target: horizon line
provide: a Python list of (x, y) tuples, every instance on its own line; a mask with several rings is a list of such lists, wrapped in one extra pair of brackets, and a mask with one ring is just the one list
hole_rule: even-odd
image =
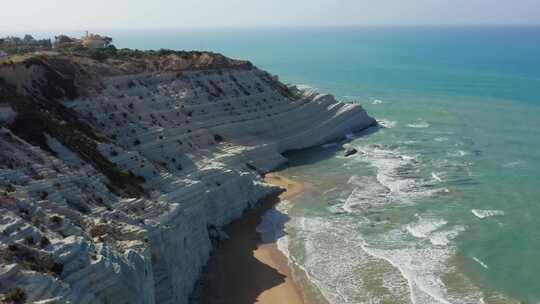
[(436, 24), (428, 23), (422, 24), (417, 24), (320, 24), (322, 25), (314, 24), (299, 25), (291, 24), (274, 25), (234, 26), (219, 25), (213, 26), (196, 26), (192, 27), (178, 26), (150, 27), (102, 27), (80, 28), (59, 28), (37, 29), (14, 29), (0, 30), (0, 34), (6, 34), (10, 32), (19, 34), (24, 33), (48, 33), (55, 32), (59, 33), (66, 32), (83, 32), (90, 29), (93, 31), (140, 31), (144, 30), (151, 31), (189, 31), (212, 30), (246, 30), (269, 29), (283, 29), (330, 28), (350, 28), (354, 27), (361, 28), (386, 28), (399, 27), (403, 28), (426, 27), (445, 27), (449, 28), (468, 27), (540, 27), (540, 23), (456, 23)]

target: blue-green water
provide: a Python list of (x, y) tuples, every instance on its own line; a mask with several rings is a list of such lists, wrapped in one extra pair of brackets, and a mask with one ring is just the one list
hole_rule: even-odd
[(387, 128), (351, 141), (361, 153), (345, 159), (335, 147), (322, 147), (290, 155), (293, 166), (285, 172), (309, 183), (308, 191), (289, 208), (290, 221), (287, 226), (290, 256), (327, 301), (334, 303), (527, 303), (540, 303), (540, 27), (410, 27), (404, 28), (260, 29), (254, 30), (119, 32), (112, 32), (118, 46), (142, 48), (207, 49), (238, 58), (249, 59), (258, 66), (279, 75), (286, 82), (308, 85), (336, 95), (339, 99), (360, 103)]

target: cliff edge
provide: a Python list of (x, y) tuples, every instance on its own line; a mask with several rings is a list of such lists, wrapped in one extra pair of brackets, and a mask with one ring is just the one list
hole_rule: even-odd
[(218, 54), (206, 52), (134, 52), (103, 58), (50, 53), (20, 57), (0, 64), (0, 284), (0, 291), (7, 302), (74, 303), (186, 303), (203, 266), (207, 261), (219, 228), (236, 218), (262, 198), (278, 190), (263, 181), (259, 175), (286, 163), (283, 152), (318, 145), (354, 131), (364, 129), (376, 123), (360, 106), (338, 102), (331, 96), (289, 87), (246, 61), (233, 60)]

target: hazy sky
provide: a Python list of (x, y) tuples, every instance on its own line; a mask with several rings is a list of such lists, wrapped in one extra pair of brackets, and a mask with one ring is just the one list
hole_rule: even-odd
[(21, 30), (33, 31), (55, 29), (76, 29), (153, 28), (231, 27), (325, 25), (387, 24), (540, 24), (540, 0), (264, 0), (77, 0), (0, 0), (0, 31)]

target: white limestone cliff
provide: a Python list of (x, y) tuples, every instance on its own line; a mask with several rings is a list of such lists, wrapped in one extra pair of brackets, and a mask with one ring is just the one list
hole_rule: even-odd
[[(260, 175), (286, 163), (283, 152), (319, 145), (351, 132), (364, 129), (376, 123), (360, 106), (338, 102), (332, 96), (285, 87), (267, 73), (256, 68), (190, 68), (182, 61), (182, 71), (162, 69), (130, 73), (113, 73), (100, 79), (99, 90), (71, 98), (64, 96), (59, 102), (99, 135), (95, 140), (95, 150), (107, 160), (92, 161), (96, 152), (74, 139), (69, 130), (46, 131), (46, 140), (41, 147), (28, 143), (35, 138), (10, 121), (24, 118), (15, 106), (8, 107), (11, 119), (3, 121), (0, 133), (0, 207), (3, 211), (0, 215), (0, 292), (8, 296), (21, 287), (27, 302), (54, 303), (186, 303), (212, 249), (212, 231), (229, 223), (266, 196), (279, 190), (263, 182)], [(113, 187), (107, 170), (109, 162), (140, 182), (144, 195), (123, 195)], [(17, 71), (12, 84), (18, 91), (31, 91), (29, 78), (48, 74), (31, 65), (32, 73), (23, 77), (25, 67), (11, 68)], [(10, 70), (2, 70), (0, 75), (10, 85)], [(59, 124), (69, 127), (71, 122), (59, 119)], [(0, 101), (13, 106), (13, 100)]]

